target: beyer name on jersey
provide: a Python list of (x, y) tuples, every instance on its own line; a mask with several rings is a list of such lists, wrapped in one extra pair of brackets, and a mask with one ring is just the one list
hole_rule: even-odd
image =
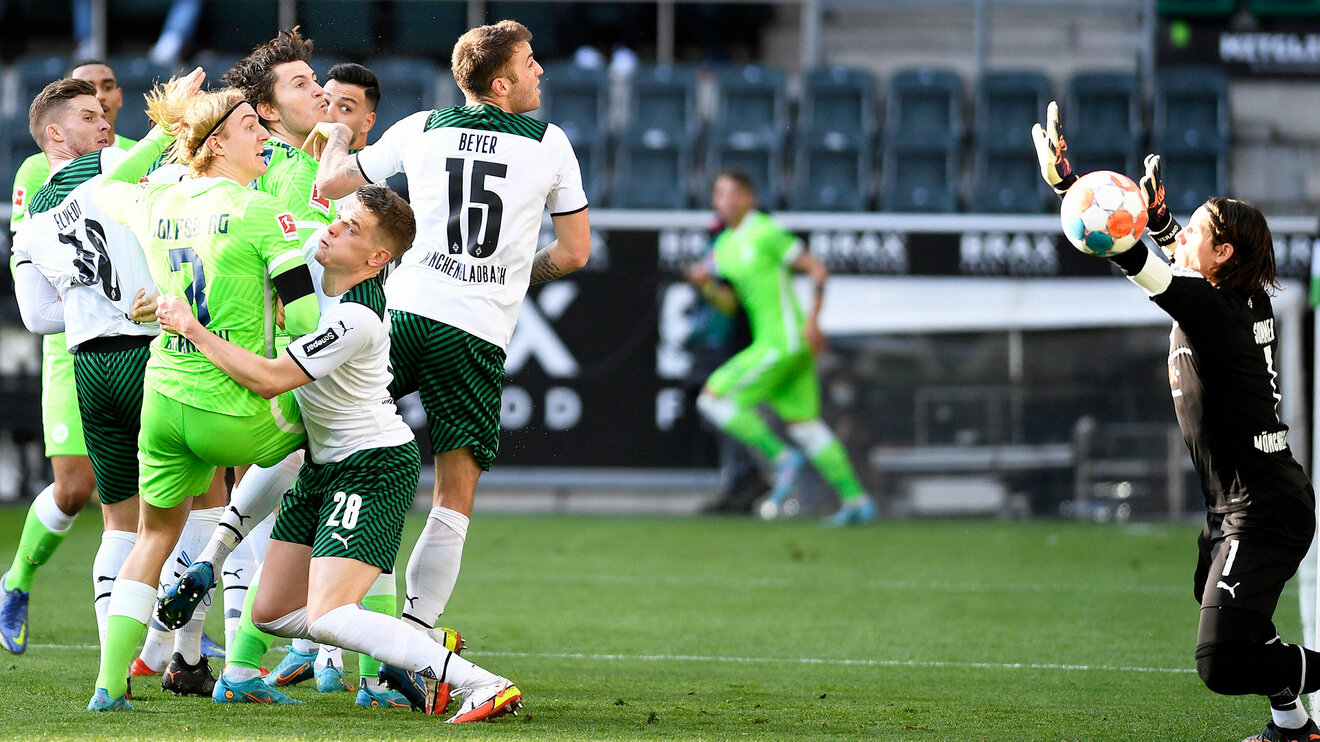
[(498, 139), (496, 135), (492, 134), (472, 134), (464, 132), (459, 134), (458, 149), (481, 154), (495, 154)]

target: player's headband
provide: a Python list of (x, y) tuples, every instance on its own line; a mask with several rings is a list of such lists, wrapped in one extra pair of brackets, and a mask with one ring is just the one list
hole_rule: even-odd
[(246, 102), (245, 98), (240, 100), (234, 104), (214, 123), (202, 138), (198, 149), (222, 126), (230, 115), (240, 106)]

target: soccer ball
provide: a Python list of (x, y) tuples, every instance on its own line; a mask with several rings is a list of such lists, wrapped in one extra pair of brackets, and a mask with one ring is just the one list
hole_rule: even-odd
[(1138, 186), (1128, 177), (1112, 171), (1095, 171), (1081, 177), (1068, 189), (1061, 208), (1061, 223), (1065, 235), (1073, 245), (1084, 253), (1101, 256), (1117, 255), (1129, 249), (1139, 240), (1147, 224), (1146, 204)]

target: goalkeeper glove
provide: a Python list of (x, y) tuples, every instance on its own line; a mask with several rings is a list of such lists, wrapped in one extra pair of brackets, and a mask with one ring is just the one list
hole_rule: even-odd
[(1165, 191), (1162, 181), (1159, 154), (1148, 154), (1144, 160), (1145, 174), (1140, 178), (1139, 186), (1146, 204), (1148, 220), (1147, 229), (1152, 239), (1163, 249), (1170, 252), (1182, 227), (1169, 213), (1165, 198)]
[(1044, 128), (1038, 123), (1033, 125), (1032, 132), (1042, 176), (1059, 196), (1063, 196), (1071, 185), (1077, 180), (1066, 157), (1067, 147), (1063, 134), (1063, 128), (1057, 102), (1051, 101), (1048, 106), (1046, 127)]

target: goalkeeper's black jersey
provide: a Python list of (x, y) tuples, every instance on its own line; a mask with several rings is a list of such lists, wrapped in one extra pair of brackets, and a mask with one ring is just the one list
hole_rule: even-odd
[(1275, 320), (1269, 296), (1261, 290), (1249, 295), (1230, 288), (1216, 288), (1198, 274), (1176, 270), (1169, 288), (1152, 299), (1175, 320), (1170, 339), (1168, 372), (1177, 418), (1201, 482), (1207, 507), (1214, 513), (1227, 513), (1246, 509), (1253, 504), (1285, 497), (1313, 499), (1309, 481), (1288, 447), (1288, 429), (1279, 418), (1280, 391)]

